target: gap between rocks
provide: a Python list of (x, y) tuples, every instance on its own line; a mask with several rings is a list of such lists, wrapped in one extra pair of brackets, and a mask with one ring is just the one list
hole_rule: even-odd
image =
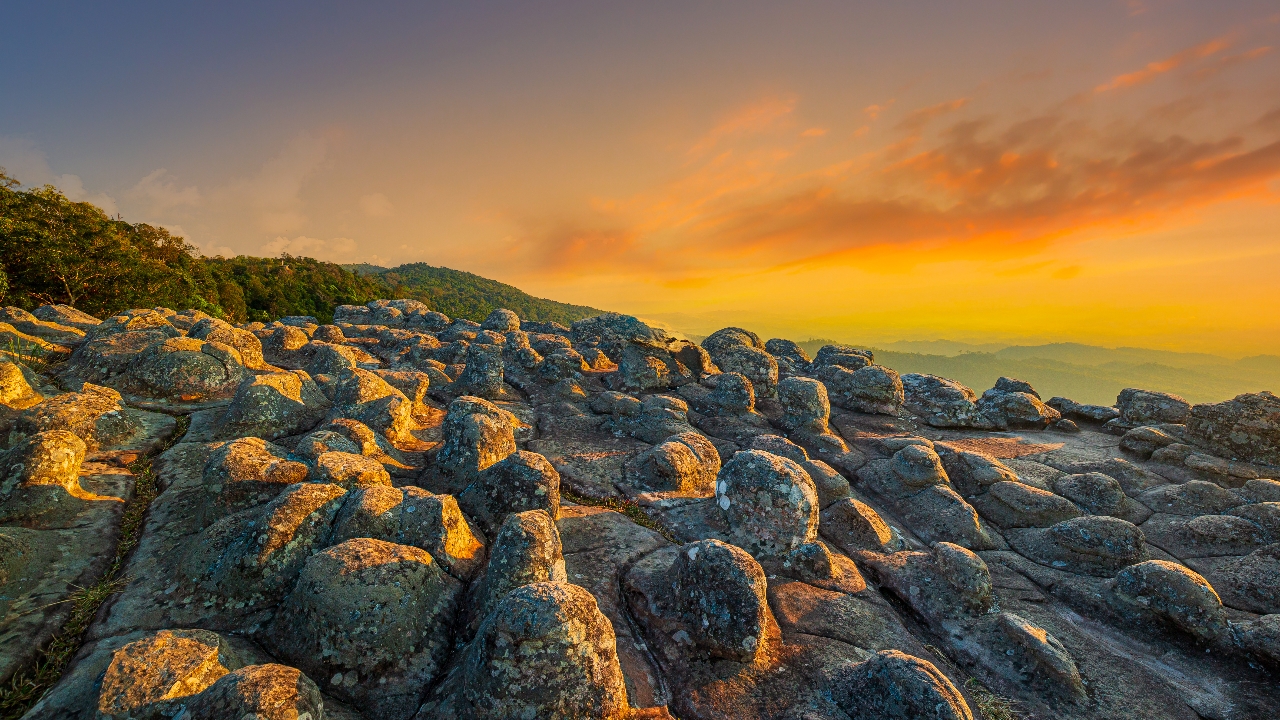
[(94, 584), (78, 590), (62, 602), (73, 604), (72, 612), (63, 626), (31, 664), (15, 673), (8, 684), (0, 689), (0, 720), (18, 720), (51, 688), (56, 684), (81, 646), (86, 632), (103, 603), (124, 588), (128, 580), (121, 572), (140, 540), (149, 506), (158, 494), (157, 480), (152, 467), (153, 460), (178, 443), (184, 437), (190, 422), (189, 416), (179, 416), (172, 436), (151, 453), (126, 466), (134, 477), (134, 491), (121, 516), (118, 543), (111, 563)]

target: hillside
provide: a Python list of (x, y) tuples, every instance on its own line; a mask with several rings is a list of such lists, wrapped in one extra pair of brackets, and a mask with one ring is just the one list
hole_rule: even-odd
[(396, 297), (407, 297), (420, 300), (432, 308), (447, 315), (480, 321), (497, 307), (511, 309), (524, 319), (545, 322), (557, 322), (568, 325), (576, 320), (600, 314), (603, 310), (534, 297), (515, 287), (467, 272), (420, 263), (411, 263), (392, 268), (387, 268), (366, 264), (343, 265), (343, 267), (365, 277), (375, 277), (384, 283)]

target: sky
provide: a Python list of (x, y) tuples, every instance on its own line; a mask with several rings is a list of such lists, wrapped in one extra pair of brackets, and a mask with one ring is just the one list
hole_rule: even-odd
[(1126, 0), (1062, 2), (539, 2), (10, 3), (0, 28), (0, 165), (26, 185), (54, 184), (71, 197), (180, 233), (206, 254), (305, 255), (338, 262), (438, 264), (509, 282), (535, 295), (647, 317), (699, 335), (733, 323), (769, 336), (874, 342), (943, 338), (973, 342), (1079, 342), (1246, 355), (1280, 352), (1280, 5), (1270, 2)]

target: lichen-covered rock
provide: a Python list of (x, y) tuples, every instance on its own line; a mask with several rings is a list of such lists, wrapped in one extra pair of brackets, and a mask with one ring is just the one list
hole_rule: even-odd
[(833, 344), (821, 347), (815, 357), (813, 362), (815, 366), (823, 366), (827, 365), (843, 367), (854, 370), (869, 366), (874, 362), (874, 354), (869, 350), (856, 348), (848, 345)]
[(933, 559), (938, 571), (951, 587), (963, 598), (966, 605), (976, 612), (986, 612), (992, 605), (994, 596), (989, 568), (981, 558), (969, 549), (949, 542), (937, 542), (933, 549)]
[[(978, 411), (1000, 429), (1043, 429), (1061, 420), (1061, 415), (1058, 411), (1042, 402), (1034, 392), (1008, 391), (1001, 389), (998, 383), (996, 388), (986, 391), (977, 402)], [(1010, 382), (1006, 387), (1018, 387)]]
[(245, 667), (223, 675), (206, 690), (193, 698), (184, 717), (194, 720), (225, 720), (229, 718), (254, 718), (258, 720), (301, 720), (307, 718), (322, 720), (325, 716), (323, 698), (316, 684), (297, 669), (277, 664), (262, 664)]
[(627, 462), (624, 468), (624, 477), (629, 483), (652, 490), (668, 490), (709, 496), (714, 491), (715, 475), (709, 477), (700, 458), (688, 444), (673, 439), (665, 441), (641, 453)]
[(521, 322), (519, 316), (514, 312), (508, 309), (499, 308), (491, 311), (484, 321), (480, 324), (482, 329), (503, 333), (520, 330), (521, 326)]
[(268, 635), (275, 650), (309, 675), (339, 680), (328, 684), (329, 691), (342, 698), (360, 702), (377, 718), (409, 718), (416, 710), (422, 694), (437, 674), (449, 644), (449, 628), (461, 590), (460, 583), (445, 572), (429, 553), (419, 548), (366, 538), (355, 538), (308, 557), (295, 586), (281, 606)]
[(832, 403), (840, 407), (859, 412), (889, 415), (897, 415), (905, 401), (903, 381), (896, 371), (879, 365), (871, 364), (853, 370), (841, 365), (820, 365), (815, 367), (814, 373), (817, 378), (825, 383)]
[(900, 376), (904, 391), (904, 407), (927, 424), (936, 427), (967, 427), (981, 429), (992, 429), (997, 425), (977, 407), (978, 396), (969, 388), (957, 382), (936, 376), (912, 373)]
[(940, 458), (947, 477), (961, 493), (967, 496), (980, 493), (998, 482), (1020, 482), (1021, 480), (1014, 470), (998, 460), (988, 455), (973, 451), (944, 448)]
[(1165, 423), (1181, 424), (1186, 423), (1190, 415), (1191, 405), (1181, 397), (1167, 393), (1126, 388), (1118, 395), (1116, 407), (1119, 412), (1118, 424), (1128, 427)]
[(510, 593), (485, 619), (473, 640), (465, 647), (460, 665), (440, 687), (447, 694), (422, 706), (418, 718), (455, 717), (461, 720), (483, 720), (489, 718), (562, 718), (566, 720), (622, 720), (630, 714), (624, 681), (616, 650), (616, 639), (611, 623), (600, 611), (591, 593), (580, 587), (564, 583), (545, 582), (523, 586)]
[(31, 313), (14, 306), (0, 307), (0, 321), (10, 325), (20, 332), (53, 343), (58, 343), (64, 345), (73, 345), (83, 341), (86, 333), (82, 329), (40, 319)]
[(314, 550), (324, 546), (330, 534), (333, 521), (345, 498), (346, 491), (334, 485), (304, 483), (290, 486), (262, 508), (251, 508), (224, 518), (203, 531), (182, 562), (182, 576), (204, 590), (231, 603), (250, 608), (276, 603), (291, 586), (306, 559)]
[(469, 346), (467, 351), (464, 371), (450, 387), (450, 391), (457, 394), (489, 399), (497, 399), (503, 396), (504, 364), (502, 357), (502, 348), (497, 345), (476, 343)]
[(273, 439), (302, 433), (312, 428), (322, 420), (331, 404), (304, 370), (262, 374), (245, 379), (238, 388), (229, 406), (216, 420), (215, 439), (227, 439), (252, 435), (267, 439)]
[(819, 381), (809, 378), (788, 378), (779, 382), (777, 390), (778, 400), (783, 406), (785, 412), (782, 423), (787, 431), (815, 435), (829, 434), (830, 403), (825, 386)]
[(306, 465), (289, 459), (286, 450), (257, 437), (244, 437), (224, 444), (211, 454), (205, 464), (202, 475), (202, 486), (205, 496), (201, 505), (200, 524), (207, 525), (226, 516), (270, 501), (287, 487), (307, 480), (308, 470)]
[[(712, 360), (721, 371), (739, 373), (751, 381), (756, 393), (761, 397), (773, 397), (776, 393), (779, 374), (777, 360), (762, 348), (742, 345), (728, 345), (717, 351), (707, 350)], [(703, 348), (707, 347), (704, 340)]]
[(1105, 577), (1110, 577), (1123, 568), (1148, 560), (1144, 532), (1132, 523), (1108, 516), (1085, 516), (1064, 521), (1046, 529), (1036, 528), (1009, 531), (1010, 542), (1024, 555), (1038, 562), (1057, 568), (1079, 573)]
[(873, 508), (854, 498), (847, 497), (833, 503), (821, 512), (819, 529), (822, 536), (845, 552), (850, 554), (863, 550), (879, 552), (892, 552), (902, 549), (902, 540)]
[(816, 490), (809, 475), (795, 461), (757, 450), (737, 452), (722, 468), (717, 479), (716, 498), (730, 529), (730, 536), (736, 544), (757, 557), (781, 557), (802, 544), (813, 541), (816, 537), (820, 510)]
[(228, 672), (220, 656), (228, 651), (217, 633), (196, 629), (161, 630), (115, 650), (101, 681), (97, 705), (97, 717), (112, 720), (171, 717), (179, 713), (188, 702)]
[(436, 458), (436, 474), (447, 493), (454, 494), (459, 493), (479, 477), (480, 472), (501, 461), (516, 451), (514, 431), (509, 415), (483, 398), (463, 396), (451, 401), (442, 426), (443, 444)]
[(1087, 701), (1087, 696), (1079, 670), (1071, 654), (1059, 640), (1047, 631), (1012, 613), (1004, 612), (999, 615), (1000, 628), (1017, 649), (1026, 667), (1022, 669), (1043, 677), (1053, 687), (1077, 702)]
[(592, 401), (591, 407), (594, 412), (610, 413), (611, 417), (600, 427), (619, 436), (630, 436), (646, 442), (657, 444), (671, 436), (688, 433), (697, 434), (696, 430), (689, 424), (688, 416), (689, 406), (683, 399), (666, 395), (647, 395), (640, 399), (619, 392), (612, 391), (598, 394)]
[(688, 630), (690, 639), (699, 652), (713, 658), (723, 658), (745, 663), (752, 662), (762, 647), (768, 622), (767, 583), (763, 569), (749, 554), (742, 549), (717, 540), (705, 540), (682, 545), (668, 573), (672, 596), (671, 607)]
[(1156, 512), (1169, 514), (1190, 516), (1206, 514), (1216, 514), (1241, 504), (1241, 499), (1236, 493), (1209, 482), (1194, 480), (1185, 483), (1154, 488), (1142, 494), (1139, 498), (1144, 505)]
[(487, 535), (492, 535), (501, 525), (507, 514), (539, 509), (544, 510), (554, 519), (559, 517), (560, 497), (560, 475), (543, 455), (527, 451), (516, 451), (499, 462), (484, 469), (468, 487), (457, 496), (458, 504), (467, 515), (476, 521)]
[(489, 561), (484, 576), (475, 593), (475, 603), (470, 611), (473, 630), (511, 591), (526, 585), (542, 582), (567, 582), (565, 566), (560, 535), (552, 518), (542, 509), (509, 514), (502, 524), (493, 542)]
[(633, 342), (647, 343), (653, 345), (665, 346), (671, 342), (672, 337), (664, 331), (650, 326), (632, 316), (627, 316), (614, 313), (604, 313), (597, 316), (580, 320), (574, 322), (570, 334), (574, 347), (582, 352), (589, 348), (597, 348), (610, 358), (620, 358), (626, 345)]
[(391, 486), (390, 474), (377, 460), (363, 455), (344, 452), (325, 452), (317, 457), (312, 472), (313, 481), (336, 485), (349, 490), (377, 485)]
[(931, 449), (918, 445), (909, 445), (897, 451), (890, 460), (890, 467), (896, 477), (907, 487), (917, 489), (935, 485), (943, 485), (948, 483), (948, 476), (939, 455)]
[(260, 336), (261, 343), (265, 361), (275, 365), (284, 365), (297, 368), (301, 362), (305, 360), (304, 348), (308, 346), (310, 339), (306, 332), (300, 328), (287, 325), (281, 325), (274, 328), (264, 337)]
[(1003, 527), (1048, 527), (1062, 521), (1082, 515), (1080, 509), (1068, 499), (1047, 491), (1017, 482), (1001, 481), (990, 486), (986, 495), (973, 501), (983, 516)]
[(1078, 403), (1063, 397), (1054, 397), (1046, 401), (1047, 405), (1059, 411), (1064, 417), (1078, 422), (1097, 423), (1105, 423), (1120, 416), (1120, 411), (1113, 407)]
[(61, 304), (43, 305), (32, 311), (32, 315), (43, 321), (76, 328), (86, 332), (100, 324), (101, 320), (87, 313), (81, 311), (69, 305)]
[(245, 378), (250, 376), (239, 353), (235, 348), (216, 341), (203, 341), (188, 337), (175, 337), (148, 346), (131, 361), (123, 382), (128, 389), (150, 397), (186, 401), (205, 401), (231, 397)]
[(846, 666), (837, 671), (831, 690), (832, 696), (839, 708), (852, 717), (872, 717), (887, 720), (972, 720), (973, 716), (962, 695), (948, 679), (931, 662), (894, 650), (882, 650), (868, 660)]
[(1123, 604), (1156, 614), (1180, 629), (1203, 641), (1209, 641), (1224, 633), (1228, 626), (1227, 617), (1220, 598), (1211, 585), (1199, 574), (1181, 565), (1163, 560), (1149, 560), (1125, 568), (1118, 573), (1113, 588), (1114, 594)]
[(795, 375), (807, 371), (812, 361), (807, 352), (799, 345), (793, 341), (784, 339), (775, 338), (766, 341), (764, 349), (775, 357), (779, 365), (780, 376), (785, 377)]
[(1131, 452), (1144, 459), (1149, 459), (1155, 451), (1177, 442), (1177, 439), (1158, 428), (1147, 426), (1140, 426), (1127, 431), (1123, 436), (1120, 442), (1121, 449)]
[(261, 341), (249, 331), (237, 328), (222, 320), (214, 318), (205, 318), (194, 323), (188, 330), (188, 337), (219, 343), (232, 347), (238, 352), (245, 367), (254, 370), (267, 370), (272, 368), (265, 362)]
[(43, 396), (32, 388), (25, 375), (21, 366), (6, 359), (0, 357), (0, 405), (11, 410), (24, 410), (43, 401)]
[(18, 437), (51, 430), (66, 430), (81, 438), (90, 452), (126, 443), (143, 432), (142, 422), (133, 411), (125, 406), (120, 393), (112, 389), (85, 383), (79, 392), (58, 395), (30, 407), (18, 416), (11, 431), (11, 442)]
[(1232, 400), (1219, 403), (1199, 404), (1192, 408), (1186, 422), (1188, 432), (1192, 439), (1216, 454), (1224, 457), (1280, 466), (1280, 399), (1269, 391), (1253, 394), (1242, 394)]
[(0, 452), (0, 520), (11, 522), (30, 522), (43, 517), (49, 521), (54, 516), (74, 514), (80, 507), (76, 498), (92, 497), (81, 488), (79, 474), (86, 452), (86, 444), (74, 434), (61, 430), (50, 430), (26, 437), (8, 451)]
[(459, 509), (456, 499), (448, 495), (435, 495), (413, 485), (395, 489), (382, 484), (357, 489), (345, 503), (335, 519), (330, 542), (336, 544), (355, 538), (373, 538), (424, 549), (452, 575), (465, 582), (475, 575), (485, 562), (485, 544)]

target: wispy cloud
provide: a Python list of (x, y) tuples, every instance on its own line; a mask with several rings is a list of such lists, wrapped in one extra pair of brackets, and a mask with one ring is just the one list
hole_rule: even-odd
[(1174, 70), (1188, 63), (1214, 55), (1231, 46), (1231, 40), (1220, 38), (1203, 43), (1179, 52), (1162, 60), (1151, 62), (1139, 70), (1115, 76), (1109, 81), (1094, 88), (1094, 93), (1103, 93), (1119, 89), (1128, 88), (1148, 83), (1159, 76)]

